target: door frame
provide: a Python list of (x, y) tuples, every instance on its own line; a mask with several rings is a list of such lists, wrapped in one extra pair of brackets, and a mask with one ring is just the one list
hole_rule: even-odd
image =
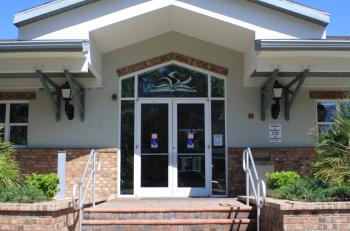
[[(172, 103), (170, 99), (139, 99), (136, 101), (135, 120), (135, 138), (136, 144), (135, 142), (134, 165), (134, 193), (136, 197), (172, 197), (172, 178), (173, 180), (172, 173), (171, 162), (172, 140), (171, 135), (172, 137)], [(141, 187), (141, 108), (142, 104), (168, 104), (168, 188), (161, 187), (157, 188), (158, 187)]]
[[(154, 98), (147, 99), (143, 98), (144, 99), (137, 99), (135, 107), (135, 142), (134, 165), (134, 193), (135, 197), (140, 197), (144, 198), (151, 197), (206, 197), (211, 195), (211, 144), (210, 146), (211, 128), (210, 124), (211, 118), (208, 99), (178, 98), (168, 98), (164, 99)], [(190, 103), (204, 104), (205, 138), (205, 188), (178, 188), (177, 185), (177, 110), (175, 107), (179, 104), (192, 104)], [(142, 104), (168, 104), (168, 181), (168, 188), (146, 187), (141, 187), (141, 115), (141, 108)]]
[[(228, 179), (229, 179), (228, 168), (228, 150), (228, 113), (229, 115), (227, 98), (229, 94), (228, 89), (228, 83), (227, 76), (222, 75), (206, 70), (181, 62), (175, 60), (171, 60), (151, 67), (136, 71), (132, 73), (119, 77), (118, 84), (117, 88), (119, 93), (117, 111), (118, 115), (118, 127), (117, 131), (118, 137), (118, 144), (120, 148), (121, 136), (121, 102), (125, 100), (127, 101), (129, 100), (134, 101), (135, 108), (134, 113), (135, 122), (134, 123), (134, 146), (135, 144), (134, 151), (135, 151), (134, 156), (136, 155), (136, 143), (137, 136), (136, 132), (138, 128), (137, 121), (138, 112), (137, 109), (137, 105), (139, 100), (153, 100), (166, 99), (170, 100), (174, 99), (182, 100), (199, 99), (208, 100), (209, 113), (208, 115), (211, 121), (211, 102), (214, 100), (223, 100), (225, 105), (225, 140), (224, 138), (225, 146), (225, 183), (226, 194), (213, 194), (212, 189), (212, 185), (210, 182), (210, 192), (209, 190), (210, 197), (228, 197), (229, 186)], [(138, 78), (139, 74), (172, 64), (178, 65), (180, 66), (207, 74), (208, 76), (208, 97), (199, 98), (195, 97), (183, 98), (157, 98), (138, 98)], [(116, 183), (118, 189), (117, 196), (119, 198), (134, 198), (138, 196), (135, 181), (133, 182), (134, 187), (132, 194), (122, 194), (120, 189), (121, 187), (121, 151), (119, 147), (118, 152), (118, 177)], [(211, 81), (212, 77), (218, 78), (224, 81), (224, 88), (225, 92), (224, 97), (220, 97), (216, 98), (211, 96)], [(122, 97), (122, 81), (129, 78), (134, 78), (134, 95), (129, 97)], [(211, 126), (207, 128), (210, 129), (210, 139), (212, 134)], [(134, 174), (136, 166), (134, 160)], [(212, 156), (212, 149), (210, 152), (210, 156)], [(210, 167), (210, 174), (212, 170)], [(135, 173), (133, 179), (135, 180)]]
[[(174, 168), (173, 169), (173, 197), (207, 197), (211, 195), (211, 178), (212, 180), (211, 171), (211, 147), (210, 143), (211, 131), (210, 120), (211, 122), (209, 107), (209, 103), (207, 99), (172, 99), (173, 113), (173, 126), (172, 130), (173, 150), (172, 156)], [(178, 104), (204, 104), (204, 119), (205, 149), (204, 153), (205, 167), (205, 187), (203, 188), (190, 187), (186, 188), (180, 188), (177, 186), (178, 180), (177, 173), (178, 175), (178, 167), (177, 158), (179, 154), (177, 148), (178, 140), (177, 142), (178, 122), (177, 118), (178, 114), (177, 107)]]

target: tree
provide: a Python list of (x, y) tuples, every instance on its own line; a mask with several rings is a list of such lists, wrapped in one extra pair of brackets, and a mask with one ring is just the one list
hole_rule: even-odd
[(20, 177), (20, 173), (18, 165), (14, 157), (14, 151), (11, 143), (1, 140), (0, 141), (0, 188), (8, 188), (12, 186), (16, 186), (18, 183)]
[(349, 119), (350, 112), (350, 108), (348, 107), (346, 108), (338, 109), (335, 116), (335, 122), (333, 128), (330, 129), (315, 136), (317, 139), (315, 148), (316, 152), (316, 159), (312, 162), (311, 167), (312, 173), (314, 177), (318, 179), (326, 182), (330, 182), (338, 184), (349, 183), (350, 179), (350, 117)]

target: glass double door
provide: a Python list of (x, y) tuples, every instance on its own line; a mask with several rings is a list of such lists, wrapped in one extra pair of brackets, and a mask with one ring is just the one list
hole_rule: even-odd
[(206, 100), (139, 100), (137, 104), (137, 133), (135, 163), (135, 172), (134, 176), (136, 192), (137, 197), (176, 197), (205, 196), (209, 195), (210, 178), (209, 157), (210, 151), (208, 129), (209, 120), (208, 116), (208, 104)]

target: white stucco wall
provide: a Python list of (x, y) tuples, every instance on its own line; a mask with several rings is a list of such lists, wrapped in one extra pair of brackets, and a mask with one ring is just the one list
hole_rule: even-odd
[[(137, 16), (161, 9), (169, 6), (173, 6), (192, 11), (209, 17), (245, 28), (256, 32), (256, 39), (272, 38), (322, 38), (325, 34), (325, 28), (321, 26), (300, 19), (244, 0), (218, 0), (214, 1), (210, 0), (153, 0), (149, 1), (143, 0), (105, 0), (94, 3), (21, 27), (19, 35), (19, 39), (89, 39), (89, 32), (115, 23), (131, 19)], [(170, 30), (175, 28), (169, 28)]]
[[(291, 120), (287, 123), (281, 115), (279, 120), (262, 122), (260, 118), (260, 101), (259, 88), (243, 88), (243, 79), (244, 59), (243, 54), (174, 32), (171, 32), (122, 49), (117, 50), (103, 55), (102, 63), (103, 77), (103, 89), (88, 89), (86, 100), (86, 121), (81, 123), (77, 111), (74, 121), (67, 121), (62, 111), (62, 121), (56, 123), (53, 109), (45, 92), (39, 90), (36, 100), (30, 102), (29, 121), (29, 147), (113, 147), (118, 146), (118, 105), (119, 101), (112, 101), (111, 97), (113, 93), (117, 93), (118, 85), (117, 69), (129, 65), (171, 52), (175, 52), (199, 59), (228, 68), (230, 73), (227, 77), (228, 131), (228, 147), (250, 147), (312, 146), (312, 141), (306, 133), (312, 127), (316, 127), (316, 103), (308, 98), (308, 90), (302, 90), (296, 101), (291, 113)], [(269, 144), (268, 139), (268, 124), (273, 123), (283, 123), (283, 144)], [(254, 113), (255, 119), (248, 119), (248, 113)], [(270, 113), (267, 111), (268, 119)]]

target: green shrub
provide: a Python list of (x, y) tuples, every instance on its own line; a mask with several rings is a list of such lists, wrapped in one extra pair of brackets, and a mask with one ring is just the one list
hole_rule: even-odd
[(317, 202), (336, 201), (346, 201), (350, 199), (350, 185), (344, 185), (340, 186), (336, 184), (327, 183), (323, 181), (315, 179), (300, 179), (295, 182), (291, 184), (284, 186), (273, 191), (273, 198), (279, 199), (283, 199), (297, 201)]
[(292, 183), (284, 186), (277, 189), (273, 191), (273, 197), (279, 199), (283, 199), (297, 201), (327, 201), (326, 191), (325, 193), (324, 187), (317, 187), (318, 182), (313, 182), (313, 180), (300, 179)]
[(331, 197), (333, 201), (349, 201), (350, 199), (350, 185), (333, 185), (327, 189), (329, 196)]
[(16, 187), (4, 188), (0, 189), (0, 202), (6, 202), (25, 203), (30, 203), (39, 202), (47, 200), (47, 198), (42, 191), (34, 186), (26, 185), (18, 187)]
[[(3, 188), (13, 187), (17, 185), (20, 179), (20, 173), (17, 162), (16, 162), (14, 157), (13, 154), (14, 152), (12, 146), (9, 142), (7, 142), (0, 140), (0, 187)], [(0, 128), (1, 130), (1, 125)]]
[(42, 191), (48, 199), (52, 199), (56, 194), (58, 191), (59, 178), (58, 178), (57, 174), (53, 173), (47, 174), (35, 174), (35, 173), (31, 175), (26, 177), (26, 182), (25, 180), (26, 185), (33, 186), (34, 186)]
[(296, 172), (290, 171), (282, 171), (280, 172), (268, 173), (266, 174), (267, 182), (267, 187), (272, 190), (278, 189), (280, 188), (294, 183), (300, 179), (300, 175)]

